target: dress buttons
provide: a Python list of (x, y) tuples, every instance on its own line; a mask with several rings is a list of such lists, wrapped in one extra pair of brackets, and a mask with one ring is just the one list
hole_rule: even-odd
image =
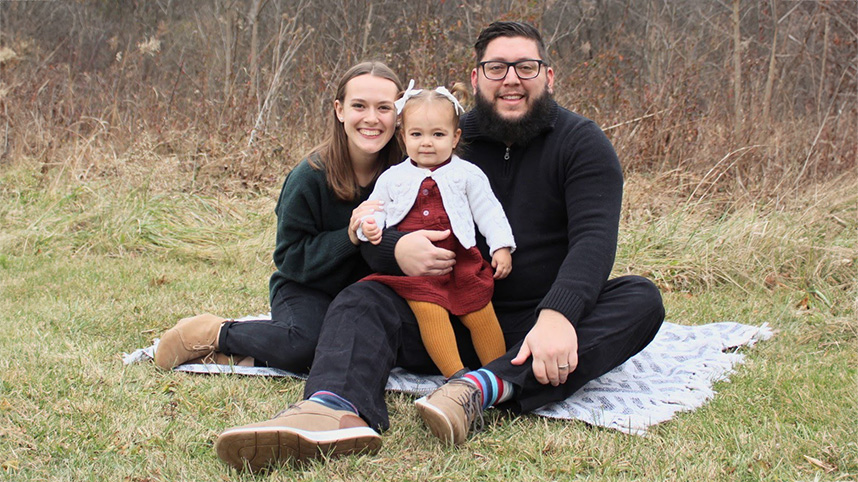
[(424, 196), (429, 194), (429, 190), (428, 189), (424, 189), (423, 188), (422, 193)]
[(429, 210), (424, 210), (422, 214), (425, 216), (428, 216), (429, 214)]

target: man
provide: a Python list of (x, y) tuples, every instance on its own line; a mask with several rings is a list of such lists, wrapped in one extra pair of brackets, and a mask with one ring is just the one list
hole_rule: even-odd
[[(444, 441), (461, 444), (484, 409), (492, 405), (523, 413), (566, 398), (589, 381), (613, 369), (649, 344), (665, 317), (660, 294), (652, 283), (634, 275), (607, 280), (614, 262), (622, 194), (622, 174), (616, 154), (602, 131), (591, 121), (558, 106), (553, 100), (554, 76), (540, 34), (532, 26), (515, 22), (494, 22), (481, 33), (475, 45), (477, 63), (470, 76), (477, 104), (461, 121), (467, 151), (463, 157), (483, 168), (506, 212), (518, 244), (510, 276), (496, 283), (493, 302), (510, 351), (486, 366), (449, 381), (433, 393), (416, 401), (417, 409), (432, 432)], [(233, 466), (255, 469), (275, 460), (307, 458), (377, 450), (382, 443), (378, 432), (389, 427), (383, 389), (393, 366), (430, 374), (437, 371), (422, 345), (417, 324), (407, 303), (385, 285), (363, 281), (344, 290), (329, 308), (305, 391), (307, 399), (284, 410), (272, 420), (226, 430), (217, 438), (218, 455)], [(378, 247), (364, 246), (365, 257), (378, 271), (416, 276), (448, 273), (455, 261), (452, 252), (435, 247), (431, 242), (450, 236), (449, 232), (418, 231), (408, 234), (387, 230)], [(454, 318), (460, 336), (459, 344), (466, 366), (480, 366), (464, 330)], [(477, 242), (486, 257), (488, 249), (482, 239)]]

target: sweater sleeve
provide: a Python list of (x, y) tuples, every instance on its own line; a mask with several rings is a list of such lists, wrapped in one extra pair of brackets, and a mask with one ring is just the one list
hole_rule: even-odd
[[(389, 176), (384, 175), (392, 171), (387, 171), (379, 177), (373, 190), (368, 199), (369, 200), (378, 200), (384, 203), (381, 210), (372, 214), (371, 217), (375, 219), (376, 224), (382, 229), (386, 228), (386, 213), (385, 209), (392, 204), (389, 186)], [(361, 224), (356, 233), (358, 238), (365, 243), (369, 241), (364, 233)]]
[(492, 191), (490, 183), (485, 174), (478, 167), (473, 166), (468, 180), (467, 189), (467, 197), (471, 213), (478, 229), (485, 238), (489, 248), (489, 254), (493, 255), (498, 249), (506, 247), (511, 248), (511, 252), (515, 251), (515, 243), (511, 227), (501, 204)]
[(306, 284), (319, 280), (340, 268), (345, 259), (357, 253), (359, 249), (349, 239), (347, 226), (333, 230), (324, 230), (323, 204), (335, 202), (327, 190), (323, 171), (315, 171), (304, 161), (286, 177), (276, 208), (277, 222), (277, 239), (274, 254), (274, 261), (280, 271), (290, 279)]
[(361, 243), (360, 250), (364, 259), (373, 271), (384, 274), (405, 276), (395, 258), (395, 247), (400, 238), (409, 233), (400, 231), (395, 227), (386, 226), (388, 210), (392, 209), (393, 202), (389, 191), (391, 182), (394, 182), (395, 173), (398, 169), (394, 166), (380, 176), (373, 193), (370, 197), (377, 195), (385, 202), (385, 210), (383, 222), (378, 224), (383, 228), (381, 241), (377, 246), (367, 242)]
[(379, 273), (402, 276), (404, 275), (395, 258), (395, 247), (400, 238), (409, 233), (400, 231), (395, 228), (388, 228), (383, 231), (381, 241), (379, 245), (374, 245), (370, 243), (361, 243), (361, 253), (365, 260), (372, 270)]
[(553, 309), (563, 314), (574, 325), (591, 311), (612, 269), (616, 252), (622, 196), (622, 173), (618, 159), (610, 142), (598, 126), (589, 122), (578, 128), (577, 134), (570, 135), (566, 150), (566, 158), (559, 174), (564, 177), (563, 184), (567, 212), (568, 252), (549, 291), (537, 307), (537, 311), (544, 309)]

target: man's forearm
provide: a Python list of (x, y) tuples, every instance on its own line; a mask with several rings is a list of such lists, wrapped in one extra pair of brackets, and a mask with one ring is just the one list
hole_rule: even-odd
[(395, 250), (396, 244), (401, 237), (408, 233), (399, 231), (394, 228), (388, 228), (383, 231), (381, 241), (377, 246), (370, 243), (361, 243), (361, 253), (369, 265), (375, 272), (394, 275), (404, 275), (395, 258)]

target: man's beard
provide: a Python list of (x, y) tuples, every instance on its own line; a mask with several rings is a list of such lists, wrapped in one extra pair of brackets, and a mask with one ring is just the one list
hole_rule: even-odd
[(481, 132), (486, 135), (496, 140), (501, 141), (509, 145), (524, 143), (542, 132), (550, 123), (550, 114), (554, 103), (547, 87), (541, 96), (534, 98), (530, 109), (517, 120), (509, 120), (497, 114), (494, 105), (477, 89), (475, 109), (477, 114), (476, 118)]

